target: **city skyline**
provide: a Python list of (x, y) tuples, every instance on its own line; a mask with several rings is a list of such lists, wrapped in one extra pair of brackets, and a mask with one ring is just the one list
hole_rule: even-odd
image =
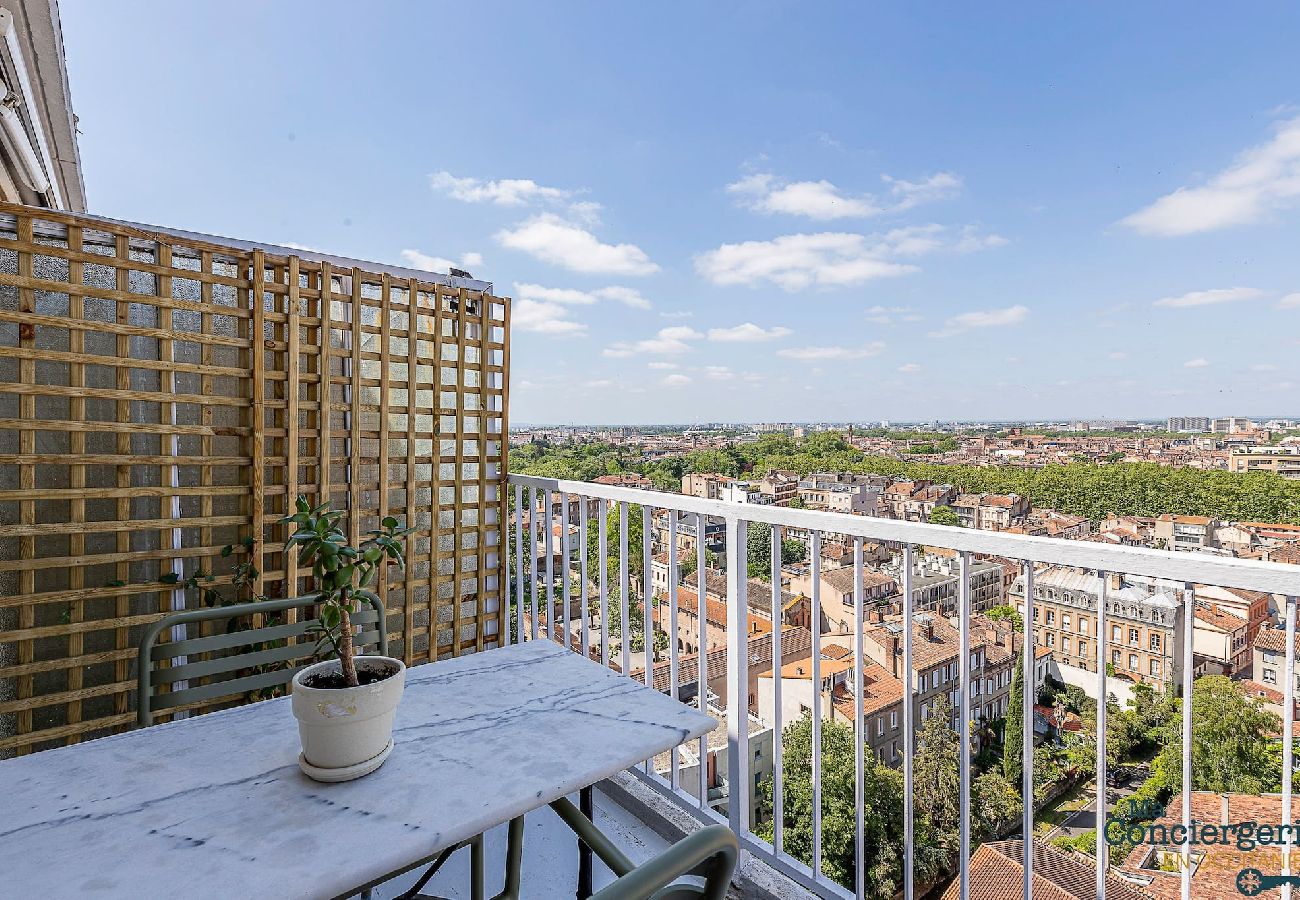
[[(744, 9), (587, 7), (583, 15), (557, 17), (529, 5), (377, 7), (358, 18), (353, 7), (323, 2), (306, 18), (285, 4), (260, 9), (258, 29), (217, 9), (64, 2), (69, 78), (77, 104), (92, 212), (439, 270), (465, 268), (514, 298), (512, 404), (519, 421), (666, 421), (854, 418), (866, 407), (879, 419), (1161, 418), (1176, 409), (1296, 406), (1300, 388), (1287, 367), (1300, 345), (1300, 268), (1292, 251), (1300, 231), (1300, 89), (1291, 52), (1300, 10), (1253, 8), (1230, 17), (1180, 6), (1020, 11), (945, 5), (942, 12), (758, 5)], [(196, 105), (264, 111), (255, 130), (239, 112), (228, 127), (159, 129), (143, 154), (132, 123)], [(355, 56), (345, 79), (318, 48), (345, 44)], [(146, 53), (121, 53), (142, 33), (166, 35)], [(124, 79), (155, 85), (149, 92), (119, 92)], [(428, 35), (438, 34), (436, 67), (427, 66)], [(195, 189), (197, 170), (221, 189)]]

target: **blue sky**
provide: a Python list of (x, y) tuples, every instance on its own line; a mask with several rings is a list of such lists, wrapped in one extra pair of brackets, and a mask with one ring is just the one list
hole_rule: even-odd
[(512, 417), (516, 422), (652, 422), (1090, 418), (1183, 415), (1300, 415), (1300, 81), (1300, 7), (1290, 4), (903, 4), (471, 3), (112, 3), (66, 0), (60, 4), (91, 212), (437, 270), (459, 264), (514, 298)]

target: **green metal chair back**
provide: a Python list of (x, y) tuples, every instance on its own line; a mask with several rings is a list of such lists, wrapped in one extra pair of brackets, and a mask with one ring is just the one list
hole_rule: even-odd
[[(270, 614), (310, 607), (317, 603), (317, 595), (182, 611), (161, 618), (147, 629), (138, 652), (137, 719), (140, 726), (152, 725), (154, 714), (288, 684), (299, 670), (311, 664), (314, 642), (300, 640), (318, 621), (313, 618), (292, 623), (274, 624), (160, 643), (159, 639), (177, 626)], [(383, 604), (375, 600), (351, 617), (360, 630), (353, 641), (360, 654), (370, 647), (387, 656), (387, 632)]]

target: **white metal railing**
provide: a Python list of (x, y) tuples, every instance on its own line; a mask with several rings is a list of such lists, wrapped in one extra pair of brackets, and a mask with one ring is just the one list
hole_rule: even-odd
[[(913, 769), (916, 727), (913, 631), (913, 570), (917, 546), (940, 547), (959, 552), (959, 722), (971, 723), (970, 568), (973, 553), (1019, 560), (1024, 581), (1023, 638), (1025, 650), (1023, 720), (1023, 898), (1031, 900), (1033, 810), (1034, 716), (1037, 665), (1034, 656), (1034, 566), (1061, 565), (1094, 572), (1100, 584), (1096, 631), (1098, 710), (1096, 780), (1099, 826), (1107, 808), (1105, 725), (1107, 686), (1106, 590), (1108, 573), (1175, 581), (1183, 586), (1182, 692), (1190, 697), (1193, 670), (1194, 586), (1200, 584), (1247, 589), (1285, 596), (1286, 645), (1283, 734), (1291, 735), (1294, 717), (1296, 597), (1300, 594), (1300, 567), (1194, 554), (975, 530), (829, 512), (727, 502), (662, 492), (511, 474), (515, 514), (513, 601), (517, 616), (513, 640), (539, 639), (544, 618), (545, 634), (610, 665), (607, 517), (612, 503), (617, 508), (621, 653), (612, 663), (625, 674), (642, 665), (646, 684), (653, 684), (654, 634), (650, 603), (643, 603), (644, 659), (633, 659), (629, 614), (628, 520), (631, 506), (640, 506), (643, 532), (643, 591), (651, 584), (653, 510), (669, 511), (668, 645), (670, 694), (679, 696), (677, 514), (691, 515), (698, 536), (712, 519), (725, 524), (727, 588), (727, 814), (725, 820), (708, 806), (706, 738), (699, 738), (698, 797), (682, 790), (675, 751), (667, 780), (656, 774), (650, 762), (636, 775), (704, 820), (728, 822), (746, 849), (821, 898), (864, 897), (864, 771), (867, 736), (862, 705), (864, 660), (863, 541), (887, 542), (901, 549), (904, 821), (903, 897), (914, 898)], [(854, 590), (853, 691), (855, 702), (856, 885), (848, 889), (822, 874), (821, 767), (821, 628), (812, 628), (812, 868), (784, 850), (781, 678), (773, 677), (773, 835), (770, 843), (754, 833), (750, 815), (753, 785), (749, 770), (747, 528), (750, 521), (772, 525), (772, 665), (775, 677), (781, 672), (782, 595), (779, 575), (782, 528), (809, 532), (813, 617), (820, 616), (820, 544), (823, 533), (847, 536), (853, 543)], [(960, 845), (957, 874), (961, 899), (969, 897), (971, 740), (960, 741)], [(697, 704), (705, 711), (708, 691), (705, 541), (697, 540)], [(595, 584), (600, 630), (597, 648), (589, 642), (587, 609), (590, 567), (587, 536), (588, 502), (597, 505), (598, 555)], [(1183, 703), (1182, 825), (1191, 826), (1191, 704)], [(561, 496), (561, 600), (556, 604), (551, 512), (556, 493)], [(570, 571), (576, 567), (581, 586), (581, 634), (570, 634)], [(1096, 897), (1105, 898), (1108, 851), (1101, 826), (1097, 830)], [(581, 539), (572, 560), (568, 533), (570, 497), (579, 497)], [(1282, 820), (1292, 824), (1292, 779), (1282, 777)], [(1191, 899), (1190, 845), (1184, 845), (1181, 889), (1184, 900)], [(1292, 741), (1283, 740), (1283, 774), (1292, 772)], [(1284, 848), (1284, 875), (1292, 872), (1290, 842)], [(539, 544), (545, 548), (544, 573), (537, 557)], [(546, 609), (537, 609), (538, 595), (545, 596)]]

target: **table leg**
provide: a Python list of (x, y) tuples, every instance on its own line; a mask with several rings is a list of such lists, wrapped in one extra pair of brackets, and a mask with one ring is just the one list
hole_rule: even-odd
[[(592, 870), (592, 848), (579, 836), (578, 842), (579, 854), (579, 870), (576, 896), (578, 900), (588, 900), (593, 893)], [(594, 810), (592, 789), (589, 785), (580, 791), (580, 810), (583, 816), (590, 822), (594, 816)]]
[(506, 861), (505, 882), (503, 892), (494, 900), (517, 900), (520, 896), (521, 871), (524, 831), (524, 818), (521, 816), (509, 822)]

